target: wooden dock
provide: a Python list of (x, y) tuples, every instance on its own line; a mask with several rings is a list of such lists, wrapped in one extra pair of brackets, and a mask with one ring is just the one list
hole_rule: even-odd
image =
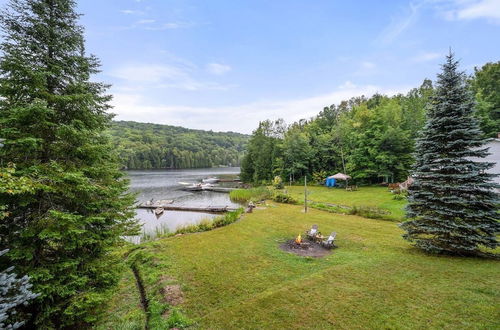
[(237, 208), (225, 206), (215, 206), (199, 207), (177, 206), (172, 205), (168, 204), (162, 205), (153, 205), (141, 204), (137, 206), (137, 208), (150, 209), (155, 209), (161, 207), (166, 211), (168, 210), (173, 211), (188, 211), (192, 212), (215, 213), (223, 213), (237, 210)]
[(217, 187), (216, 187), (205, 187), (202, 189), (206, 191), (219, 192), (228, 193), (234, 190), (236, 190), (236, 188)]
[(195, 187), (197, 188), (189, 187), (185, 187), (181, 188), (181, 190), (193, 192), (208, 191), (226, 193), (228, 193), (238, 188), (232, 188), (213, 186), (215, 187)]

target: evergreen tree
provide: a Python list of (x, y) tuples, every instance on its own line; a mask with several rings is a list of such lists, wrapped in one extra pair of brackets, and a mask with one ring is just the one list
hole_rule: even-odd
[(16, 272), (29, 275), (35, 293), (40, 294), (27, 310), (33, 317), (29, 322), (29, 327), (51, 328), (56, 327), (81, 327), (95, 320), (101, 304), (106, 298), (104, 293), (115, 284), (117, 278), (113, 260), (108, 251), (131, 225), (133, 196), (126, 193), (128, 184), (123, 178), (104, 131), (109, 126), (111, 117), (108, 113), (110, 96), (105, 94), (108, 85), (90, 81), (91, 75), (98, 72), (99, 62), (95, 57), (85, 55), (83, 29), (78, 23), (79, 16), (75, 11), (76, 3), (71, 0), (12, 0), (0, 16), (3, 30), (2, 55), (0, 62), (0, 136), (5, 139), (4, 148), (0, 149), (0, 165), (13, 161), (17, 166), (16, 175), (28, 178), (36, 183), (32, 191), (16, 196), (0, 190), (0, 203), (3, 207), (5, 216), (0, 221), (0, 251), (9, 247), (9, 252), (0, 262), (0, 268), (16, 264)]
[(401, 225), (406, 232), (404, 238), (412, 242), (418, 247), (428, 252), (464, 255), (479, 255), (482, 247), (495, 248), (499, 245), (496, 236), (500, 230), (499, 217), (497, 210), (498, 200), (495, 190), (498, 186), (491, 181), (494, 175), (484, 172), (494, 164), (474, 160), (486, 157), (488, 152), (477, 121), (474, 116), (474, 102), (463, 73), (458, 71), (458, 63), (450, 53), (443, 67), (443, 72), (438, 75), (437, 89), (429, 110), (427, 122), (416, 145), (416, 162), (413, 173), (415, 182), (410, 191), (407, 213), (409, 220)]
[[(29, 277), (25, 276), (19, 279), (16, 274), (11, 271), (15, 268), (14, 267), (10, 267), (0, 272), (0, 329), (17, 329), (23, 326), (25, 322), (20, 315), (16, 312), (16, 308), (22, 305), (26, 305), (31, 300), (38, 296), (29, 290), (32, 286), (29, 282)], [(8, 250), (0, 251), (0, 257), (8, 252)]]
[[(12, 266), (4, 270), (0, 271), (0, 329), (16, 329), (22, 327), (29, 316), (19, 313), (19, 307), (27, 305), (32, 300), (38, 296), (30, 291), (32, 286), (29, 282), (29, 277), (26, 275), (20, 278), (13, 271), (14, 267)], [(15, 175), (15, 167), (11, 164), (6, 168), (0, 168), (0, 194), (8, 194), (12, 196), (28, 193), (34, 190), (34, 182), (25, 177), (19, 177)], [(5, 225), (1, 220), (6, 217), (9, 213), (5, 210), (5, 206), (0, 204), (0, 225)], [(7, 249), (0, 252), (0, 260), (8, 251)], [(0, 143), (0, 148), (3, 146)]]

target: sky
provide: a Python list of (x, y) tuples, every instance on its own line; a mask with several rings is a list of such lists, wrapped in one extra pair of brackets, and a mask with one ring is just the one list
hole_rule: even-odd
[(113, 96), (115, 119), (159, 123), (206, 130), (251, 133), (261, 120), (283, 118), (288, 123), (316, 115), (322, 108), (354, 96), (371, 95), (376, 92), (392, 95), (419, 86), (426, 77), (434, 80), (450, 47), (461, 62), (461, 69), (470, 72), (487, 62), (500, 61), (500, 0), (392, 0), (388, 1), (288, 0), (79, 0), (78, 11), (83, 14), (80, 22), (85, 28), (87, 51), (98, 56), (102, 62), (102, 72), (94, 79), (112, 84), (110, 91)]

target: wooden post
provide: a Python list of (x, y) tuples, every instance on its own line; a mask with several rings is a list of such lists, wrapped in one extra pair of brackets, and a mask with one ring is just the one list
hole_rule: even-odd
[(307, 212), (307, 176), (305, 176), (304, 183), (305, 190), (304, 193), (304, 202), (305, 208), (304, 210), (306, 214)]

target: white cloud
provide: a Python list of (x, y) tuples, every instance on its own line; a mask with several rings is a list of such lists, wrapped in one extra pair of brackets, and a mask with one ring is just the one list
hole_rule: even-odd
[(445, 56), (440, 53), (436, 52), (423, 52), (417, 55), (412, 58), (412, 61), (417, 62), (426, 62), (441, 58), (445, 58), (443, 57)]
[(137, 24), (151, 24), (157, 22), (153, 19), (142, 19), (144, 20), (140, 20), (135, 23)]
[(179, 29), (195, 27), (195, 23), (185, 22), (179, 22), (159, 23), (158, 25), (157, 20), (147, 19), (137, 21), (130, 25), (126, 26), (119, 26), (115, 28), (115, 30), (122, 31), (128, 30), (139, 29), (151, 31), (159, 31)]
[(414, 25), (418, 20), (421, 11), (426, 9), (431, 10), (448, 20), (462, 20), (485, 19), (489, 22), (500, 24), (500, 0), (417, 0), (410, 1), (407, 7), (400, 11), (397, 15), (392, 17), (390, 23), (376, 39), (377, 42), (390, 43), (396, 39)]
[(490, 0), (468, 1), (461, 1), (455, 0), (456, 7), (447, 12), (447, 17), (451, 19), (461, 20), (484, 19), (497, 23), (500, 23), (500, 0)]
[(153, 117), (155, 122), (192, 128), (219, 131), (236, 131), (244, 133), (249, 133), (257, 127), (259, 120), (283, 118), (288, 123), (304, 118), (309, 118), (316, 115), (326, 106), (339, 103), (352, 97), (361, 95), (370, 96), (377, 92), (391, 95), (407, 91), (411, 88), (403, 88), (393, 89), (367, 85), (358, 87), (348, 80), (336, 90), (326, 94), (300, 99), (278, 100), (268, 100), (232, 106), (210, 107), (196, 107), (176, 105), (156, 104), (149, 104), (146, 99), (139, 94), (130, 92), (126, 93), (116, 93), (113, 103), (115, 107), (113, 111), (118, 114), (117, 119), (122, 120), (132, 120), (146, 122), (151, 121)]
[(161, 65), (142, 65), (129, 65), (121, 67), (111, 72), (111, 75), (115, 77), (123, 80), (129, 83), (158, 83), (164, 80), (172, 80), (186, 77), (185, 74), (182, 70), (173, 66)]
[(232, 68), (228, 65), (216, 63), (209, 63), (206, 68), (209, 73), (216, 75), (222, 75), (230, 71)]
[(390, 43), (396, 39), (416, 22), (418, 18), (419, 12), (421, 8), (426, 2), (425, 0), (418, 2), (410, 2), (408, 8), (406, 8), (396, 16), (391, 18), (391, 22), (382, 32), (376, 39), (376, 41), (384, 43)]
[(197, 80), (193, 77), (194, 73), (191, 67), (178, 64), (177, 66), (173, 65), (155, 64), (129, 64), (110, 71), (110, 75), (121, 80), (120, 87), (134, 86), (136, 88), (173, 88), (191, 91), (208, 90), (226, 90), (232, 87), (228, 85), (222, 85), (215, 82)]
[(138, 10), (124, 9), (126, 10), (121, 10), (120, 12), (126, 15), (141, 15), (145, 13), (143, 12)]

